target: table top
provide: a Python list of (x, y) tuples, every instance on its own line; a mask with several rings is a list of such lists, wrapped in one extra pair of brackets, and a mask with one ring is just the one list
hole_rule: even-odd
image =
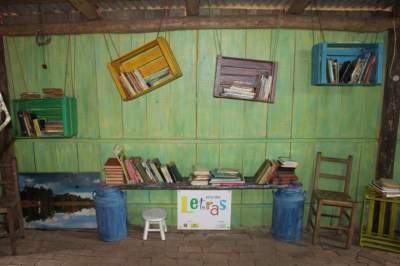
[(219, 186), (207, 185), (197, 186), (191, 185), (189, 181), (183, 181), (175, 183), (139, 184), (129, 184), (116, 186), (123, 190), (224, 190), (247, 189), (276, 189), (283, 188), (291, 186), (300, 186), (302, 183), (297, 183), (289, 185), (280, 185), (268, 184), (260, 185), (255, 183), (253, 177), (245, 177), (246, 183), (241, 185), (223, 186)]

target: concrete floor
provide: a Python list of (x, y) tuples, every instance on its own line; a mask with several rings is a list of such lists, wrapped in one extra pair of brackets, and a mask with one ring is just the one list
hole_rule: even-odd
[(207, 265), (230, 266), (242, 265), (247, 266), (274, 265), (394, 265), (400, 265), (400, 254), (391, 253), (364, 248), (354, 245), (351, 249), (347, 250), (336, 247), (341, 242), (334, 242), (328, 238), (322, 236), (318, 245), (312, 246), (310, 233), (304, 233), (302, 240), (292, 243), (287, 243), (274, 240), (269, 232), (260, 230), (256, 231), (239, 230), (223, 231), (167, 231), (167, 241), (161, 241), (157, 233), (150, 233), (148, 241), (142, 241), (142, 232), (140, 228), (130, 228), (128, 238), (116, 243), (108, 243), (98, 240), (96, 231), (49, 231), (27, 230), (25, 239), (18, 239), (18, 256), (10, 256), (10, 251), (8, 239), (0, 239), (0, 265), (115, 265), (134, 265), (138, 266), (155, 265), (184, 265), (203, 266)]

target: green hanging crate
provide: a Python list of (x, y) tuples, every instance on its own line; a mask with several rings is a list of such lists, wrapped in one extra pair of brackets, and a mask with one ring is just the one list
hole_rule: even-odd
[(361, 228), (360, 245), (364, 247), (369, 247), (393, 252), (400, 253), (400, 230), (399, 226), (400, 220), (399, 214), (400, 198), (386, 198), (382, 197), (376, 193), (367, 189), (364, 196), (362, 219)]
[(77, 108), (76, 98), (72, 97), (62, 97), (58, 98), (28, 99), (18, 99), (12, 101), (12, 114), (13, 118), (12, 122), (13, 128), (13, 136), (19, 138), (66, 138), (74, 136), (77, 134)]

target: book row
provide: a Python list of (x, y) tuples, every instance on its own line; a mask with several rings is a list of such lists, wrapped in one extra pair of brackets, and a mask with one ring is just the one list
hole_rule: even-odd
[(161, 164), (160, 159), (146, 160), (140, 157), (130, 157), (120, 161), (116, 158), (109, 158), (104, 165), (104, 169), (106, 177), (106, 183), (112, 185), (120, 185), (125, 183), (132, 184), (146, 184), (169, 183), (173, 183), (182, 181), (182, 177), (175, 163), (173, 161), (166, 164)]
[(45, 135), (63, 135), (64, 131), (64, 126), (62, 121), (48, 121), (42, 118), (38, 118), (37, 115), (31, 112), (23, 111), (18, 111), (17, 114), (19, 125), (19, 131), (22, 136), (31, 137), (39, 137)]
[(376, 57), (372, 52), (368, 52), (361, 55), (355, 59), (351, 61), (338, 62), (336, 59), (327, 59), (327, 75), (329, 83), (337, 84), (338, 83), (347, 83), (370, 84), (371, 76), (374, 70), (376, 63)]
[(286, 185), (295, 184), (298, 182), (298, 178), (296, 174), (295, 175), (295, 170), (298, 164), (296, 161), (282, 159), (276, 160), (272, 160), (266, 159), (260, 166), (256, 172), (254, 176), (255, 176), (255, 183), (258, 184)]
[(127, 95), (130, 97), (141, 94), (145, 91), (152, 87), (157, 85), (171, 78), (172, 75), (169, 68), (166, 67), (146, 77), (143, 77), (139, 70), (135, 69), (131, 71), (121, 72), (119, 77), (120, 81), (124, 88)]

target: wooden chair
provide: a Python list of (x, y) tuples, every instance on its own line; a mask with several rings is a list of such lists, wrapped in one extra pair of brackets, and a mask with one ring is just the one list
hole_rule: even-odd
[[(349, 190), (352, 166), (352, 157), (350, 154), (347, 159), (343, 159), (324, 157), (318, 151), (316, 158), (316, 163), (314, 179), (313, 190), (308, 217), (307, 229), (313, 228), (313, 235), (312, 242), (314, 245), (319, 235), (320, 228), (337, 230), (339, 232), (343, 231), (347, 235), (346, 248), (350, 248), (354, 231), (356, 210), (357, 208), (357, 203), (353, 201), (349, 194)], [(335, 179), (334, 180), (344, 181), (344, 188), (343, 192), (327, 190), (323, 190), (319, 188), (319, 178)], [(321, 162), (327, 162), (344, 165), (346, 168), (346, 173), (344, 176), (328, 173), (321, 173)], [(338, 219), (337, 225), (320, 225), (321, 216)], [(328, 206), (340, 208), (339, 215), (322, 213), (323, 206)], [(343, 218), (347, 218), (347, 225), (343, 223)], [(350, 214), (346, 211), (350, 209)], [(316, 219), (312, 219), (314, 215)]]
[(21, 204), (19, 190), (17, 173), (16, 158), (11, 158), (5, 160), (0, 163), (0, 186), (2, 187), (0, 201), (0, 215), (5, 216), (4, 220), (7, 225), (8, 233), (8, 237), (10, 238), (12, 255), (16, 255), (16, 240), (17, 236), (23, 237), (24, 233), (24, 228)]

